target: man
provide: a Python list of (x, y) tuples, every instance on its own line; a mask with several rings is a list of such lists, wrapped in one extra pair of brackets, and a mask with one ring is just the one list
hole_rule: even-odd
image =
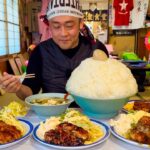
[(83, 15), (80, 10), (79, 1), (77, 0), (67, 1), (69, 0), (60, 1), (52, 0), (49, 4), (47, 14), (47, 18), (49, 21), (49, 26), (52, 34), (52, 38), (45, 41), (39, 44), (35, 49), (31, 55), (28, 66), (27, 70), (27, 74), (30, 73), (34, 73), (36, 78), (29, 79), (25, 79), (22, 84), (12, 75), (4, 73), (2, 78), (0, 78), (0, 84), (4, 87), (7, 92), (14, 92), (19, 98), (24, 99), (28, 96), (38, 93), (42, 88), (42, 92), (54, 92), (65, 93), (65, 86), (67, 81), (70, 76), (71, 72), (80, 64), (82, 60), (92, 56), (94, 49), (100, 49), (104, 51), (108, 55), (107, 51), (104, 45), (98, 41), (94, 42), (92, 45), (88, 38), (80, 35), (80, 30), (83, 26)]

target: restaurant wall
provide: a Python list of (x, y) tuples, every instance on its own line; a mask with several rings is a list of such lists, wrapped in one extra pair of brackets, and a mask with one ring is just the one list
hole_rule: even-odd
[(114, 53), (119, 55), (121, 58), (122, 53), (125, 52), (134, 52), (135, 48), (135, 36), (115, 36), (111, 35), (113, 36), (109, 36), (109, 44), (112, 44), (113, 45)]
[(118, 36), (112, 35), (110, 32), (109, 37), (109, 44), (112, 44), (114, 49), (114, 53), (119, 55), (120, 57), (123, 52), (135, 52), (142, 60), (145, 57), (148, 61), (149, 53), (146, 49), (145, 44), (145, 38), (146, 34), (150, 31), (150, 27), (147, 28), (142, 28), (137, 30), (136, 34), (135, 34), (131, 36)]
[[(113, 34), (112, 27), (108, 27), (109, 21), (109, 13), (112, 12), (108, 10), (109, 3), (108, 0), (98, 0), (100, 1), (94, 0), (93, 1), (89, 0), (83, 1), (81, 0), (83, 8), (81, 8), (85, 11), (95, 9), (99, 8), (97, 9), (100, 11), (101, 21), (97, 22), (99, 21), (92, 20), (87, 22), (88, 21), (86, 21), (88, 17), (85, 17), (85, 22), (90, 28), (95, 38), (96, 38), (105, 44), (112, 44), (113, 48), (114, 48), (114, 52), (112, 52), (120, 56), (121, 56), (123, 52), (128, 51), (132, 52), (134, 51), (136, 46), (134, 45), (136, 44), (135, 41), (136, 36), (135, 33), (132, 34), (128, 36), (129, 35), (121, 35), (123, 36)], [(101, 24), (102, 20), (104, 22), (101, 15), (104, 10), (105, 14), (106, 12), (105, 17), (108, 20), (105, 20), (106, 24), (104, 29), (103, 30), (102, 23)], [(94, 9), (94, 5), (98, 7), (96, 7)], [(98, 28), (99, 26), (100, 28), (100, 29)], [(85, 14), (84, 16), (86, 16)], [(94, 16), (93, 18), (95, 18)]]
[(137, 47), (136, 53), (137, 53), (140, 58), (144, 58), (145, 57), (148, 61), (149, 53), (146, 48), (144, 42), (145, 44), (145, 37), (148, 31), (149, 32), (150, 31), (150, 27), (148, 28), (139, 29), (138, 32)]

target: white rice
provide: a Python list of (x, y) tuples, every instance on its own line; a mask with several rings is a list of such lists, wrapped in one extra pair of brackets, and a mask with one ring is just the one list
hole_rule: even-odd
[(91, 58), (88, 58), (81, 62), (81, 63), (72, 73), (66, 85), (66, 90), (71, 93), (73, 93), (79, 96), (96, 99), (112, 99), (129, 97), (137, 93), (137, 85), (136, 81), (128, 67), (119, 61), (114, 59), (109, 59), (105, 61), (103, 61), (95, 60)]

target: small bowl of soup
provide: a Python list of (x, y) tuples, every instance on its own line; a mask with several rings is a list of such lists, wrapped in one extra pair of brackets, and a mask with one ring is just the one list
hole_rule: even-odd
[(72, 96), (70, 95), (66, 97), (66, 94), (64, 93), (44, 93), (40, 94), (37, 94), (30, 96), (25, 99), (25, 101), (38, 116), (48, 117), (51, 116), (57, 116), (65, 112), (66, 110), (69, 106), (74, 100)]

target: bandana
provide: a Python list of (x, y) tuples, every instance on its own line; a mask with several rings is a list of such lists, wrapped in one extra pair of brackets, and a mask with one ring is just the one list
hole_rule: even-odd
[(73, 16), (79, 18), (83, 18), (83, 14), (80, 9), (79, 0), (51, 0), (48, 7), (47, 15), (47, 19), (49, 20), (54, 17), (59, 16), (64, 16), (62, 15), (69, 16)]

